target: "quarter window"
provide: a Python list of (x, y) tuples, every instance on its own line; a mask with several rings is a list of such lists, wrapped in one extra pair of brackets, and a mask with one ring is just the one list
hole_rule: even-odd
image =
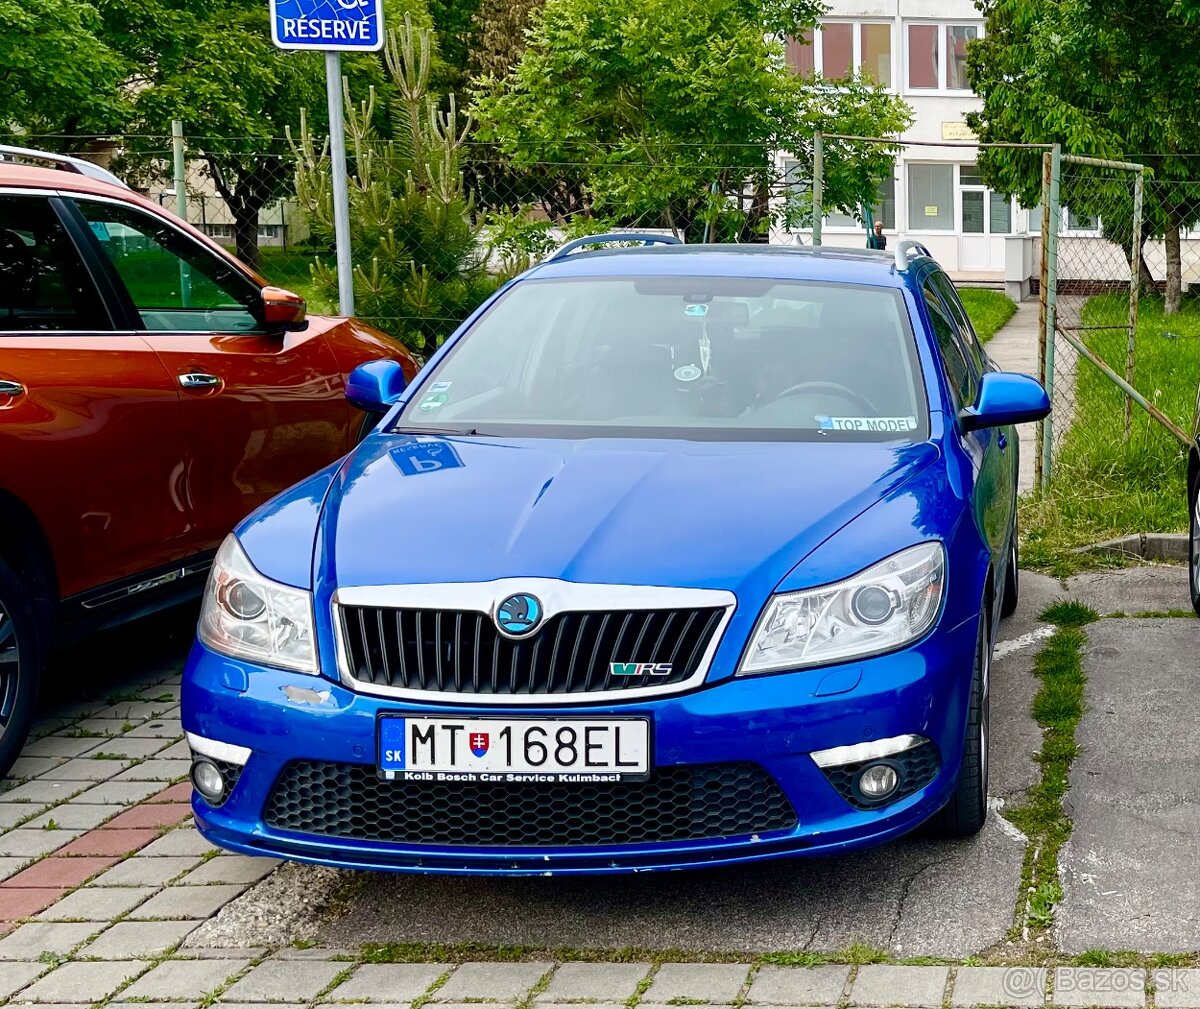
[(2, 196), (0, 200), (0, 331), (90, 331), (111, 329), (111, 323), (71, 241), (46, 198), (31, 196)]
[(247, 332), (260, 328), (255, 309), (260, 299), (258, 287), (216, 255), (161, 220), (128, 206), (82, 200), (77, 203), (103, 252), (125, 286), (145, 330), (159, 332)]

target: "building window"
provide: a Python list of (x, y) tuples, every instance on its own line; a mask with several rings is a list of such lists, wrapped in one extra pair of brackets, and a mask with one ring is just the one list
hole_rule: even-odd
[(992, 235), (1009, 234), (1012, 230), (1012, 202), (1010, 198), (986, 188), (977, 165), (959, 165), (961, 224), (963, 234)]
[(209, 236), (215, 238), (231, 239), (234, 237), (232, 224), (209, 224), (206, 229)]
[(1066, 211), (1066, 230), (1072, 232), (1083, 232), (1098, 233), (1100, 229), (1100, 222), (1098, 216), (1086, 214), (1078, 214), (1068, 207)]
[(830, 80), (843, 79), (856, 70), (865, 78), (880, 86), (892, 87), (892, 30), (890, 22), (825, 21), (815, 32), (810, 29), (797, 38), (789, 38), (787, 44), (788, 65), (797, 73), (805, 75), (818, 74)]
[[(885, 229), (889, 231), (895, 230), (895, 179), (889, 177), (880, 184), (877, 199), (871, 208), (872, 222), (882, 221)], [(835, 210), (826, 214), (824, 220), (826, 228), (835, 229), (845, 229), (864, 231), (867, 223), (856, 214), (846, 214)]]
[(967, 44), (980, 37), (980, 26), (971, 24), (908, 23), (906, 27), (907, 51), (907, 89), (913, 90), (970, 91), (970, 86), (966, 76), (966, 58)]
[(953, 193), (954, 189), (954, 166), (949, 164), (909, 164), (907, 168), (908, 178), (908, 229), (912, 231), (952, 231), (954, 227)]
[(276, 224), (260, 224), (258, 228), (258, 237), (268, 239), (278, 239), (280, 231), (280, 225)]

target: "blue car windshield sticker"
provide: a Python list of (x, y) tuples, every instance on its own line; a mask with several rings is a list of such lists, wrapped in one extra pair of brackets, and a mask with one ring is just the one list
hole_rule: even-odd
[(426, 412), (437, 410), (447, 402), (449, 398), (448, 394), (444, 392), (437, 392), (428, 395), (420, 401), (419, 410)]
[(708, 313), (708, 304), (689, 304), (685, 306), (684, 315), (692, 317), (705, 317)]
[(817, 415), (815, 419), (820, 430), (864, 431), (875, 432), (904, 432), (915, 431), (919, 425), (916, 416), (898, 417), (832, 417), (825, 415)]

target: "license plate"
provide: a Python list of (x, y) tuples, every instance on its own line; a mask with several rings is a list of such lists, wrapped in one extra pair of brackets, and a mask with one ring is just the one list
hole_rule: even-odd
[(462, 719), (394, 716), (382, 715), (378, 723), (378, 765), (381, 776), (388, 779), (501, 782), (519, 780), (585, 782), (646, 778), (649, 771), (649, 725), (646, 719)]

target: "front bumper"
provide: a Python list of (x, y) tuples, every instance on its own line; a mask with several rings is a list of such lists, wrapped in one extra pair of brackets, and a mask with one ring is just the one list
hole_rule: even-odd
[[(253, 751), (226, 800), (216, 808), (195, 794), (193, 808), (198, 828), (213, 842), (229, 850), (351, 868), (419, 872), (533, 875), (651, 870), (734, 863), (786, 855), (826, 855), (884, 842), (910, 831), (939, 809), (951, 795), (960, 764), (976, 638), (976, 622), (973, 618), (952, 629), (940, 629), (908, 650), (838, 667), (719, 681), (691, 693), (621, 704), (569, 706), (572, 713), (619, 717), (643, 716), (652, 720), (653, 764), (658, 769), (695, 765), (748, 764), (762, 768), (778, 785), (796, 813), (794, 827), (755, 833), (636, 844), (504, 847), (457, 844), (419, 844), (346, 838), (282, 828), (267, 823), (263, 812), (284, 769), (294, 760), (373, 767), (378, 713), (548, 717), (562, 709), (402, 703), (360, 695), (326, 679), (254, 666), (213, 653), (197, 642), (190, 655), (184, 679), (183, 722), (188, 733)], [(876, 809), (854, 808), (809, 756), (815, 751), (910, 733), (929, 738), (941, 760), (934, 778), (913, 793)]]

